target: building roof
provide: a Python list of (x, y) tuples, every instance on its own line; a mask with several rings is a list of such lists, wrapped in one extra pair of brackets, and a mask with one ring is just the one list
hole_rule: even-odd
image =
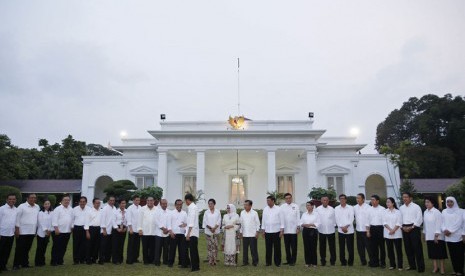
[(420, 193), (444, 193), (444, 192), (448, 187), (461, 181), (461, 179), (459, 178), (439, 178), (437, 179), (410, 179), (414, 185), (417, 192)]
[(82, 179), (71, 180), (67, 179), (38, 179), (36, 180), (6, 180), (0, 181), (0, 186), (4, 186), (8, 185), (20, 189), (22, 193), (80, 193), (81, 189)]

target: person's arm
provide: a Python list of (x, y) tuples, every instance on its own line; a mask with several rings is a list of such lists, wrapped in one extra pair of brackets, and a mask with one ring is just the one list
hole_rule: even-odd
[(284, 219), (284, 215), (282, 211), (280, 209), (278, 213), (278, 214), (280, 221), (280, 237), (283, 237), (284, 233), (285, 223)]
[(130, 234), (134, 233), (133, 232), (132, 219), (133, 219), (132, 208), (133, 210), (132, 206), (134, 205), (131, 205), (131, 206), (127, 208), (126, 213), (126, 220), (128, 229)]
[(55, 234), (55, 235), (59, 235), (60, 233), (58, 226), (58, 221), (60, 214), (61, 210), (62, 209), (58, 208), (57, 209), (56, 208), (52, 214), (52, 226), (54, 230)]
[(195, 220), (195, 212), (192, 210), (190, 210), (187, 219), (187, 226), (188, 228), (186, 236), (186, 240), (189, 241), (192, 230), (194, 226)]
[(20, 233), (20, 222), (23, 211), (23, 205), (20, 205), (17, 209), (16, 219), (15, 224), (15, 236), (18, 237)]
[[(101, 211), (101, 225), (102, 233), (105, 237), (108, 234), (107, 231), (108, 218), (108, 209), (106, 205)], [(112, 229), (108, 229), (110, 232), (111, 230)]]
[(142, 237), (143, 233), (142, 226), (144, 221), (143, 220), (144, 214), (144, 210), (142, 209), (140, 210), (139, 211), (138, 228), (137, 230), (139, 235), (141, 235)]
[(217, 229), (221, 227), (222, 223), (221, 213), (218, 210), (217, 214), (216, 223), (214, 227), (214, 228), (215, 233)]
[(421, 227), (421, 226), (423, 223), (423, 215), (421, 209), (418, 205), (416, 205), (417, 209), (416, 216), (414, 224), (415, 227)]
[[(207, 215), (208, 209), (204, 211), (204, 213), (202, 221), (202, 228), (207, 229), (207, 221), (206, 223), (207, 219)], [(188, 214), (188, 218), (189, 220), (189, 216)]]

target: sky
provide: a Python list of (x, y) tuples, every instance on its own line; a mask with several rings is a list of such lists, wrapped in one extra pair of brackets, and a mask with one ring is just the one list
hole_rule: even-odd
[(59, 1), (16, 1), (0, 0), (0, 132), (9, 136), (13, 144), (23, 147), (36, 147), (40, 138), (48, 139), (52, 143), (59, 142), (69, 134), (79, 140), (93, 143), (119, 145), (121, 131), (127, 131), (127, 138), (151, 138), (147, 131), (159, 129), (159, 114), (165, 113), (168, 121), (227, 120), (229, 115), (237, 115), (237, 58), (240, 57), (240, 114), (255, 120), (306, 120), (309, 112), (315, 112), (314, 128), (327, 130), (325, 136), (347, 136), (352, 128), (359, 128), (357, 142), (369, 144), (362, 152), (373, 153), (377, 126), (388, 114), (410, 98), (429, 94), (463, 96), (465, 91), (465, 0), (361, 1), (240, 1), (151, 1)]

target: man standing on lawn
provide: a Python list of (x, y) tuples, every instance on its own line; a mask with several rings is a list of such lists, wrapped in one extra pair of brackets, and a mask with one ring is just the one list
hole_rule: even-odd
[(140, 206), (140, 196), (136, 195), (132, 197), (133, 204), (127, 208), (127, 221), (129, 233), (128, 236), (127, 255), (126, 259), (126, 263), (129, 264), (137, 263), (138, 262), (140, 247), (140, 237), (138, 233), (139, 219), (139, 215), (141, 207)]
[(280, 209), (284, 218), (284, 240), (286, 256), (286, 263), (283, 264), (285, 265), (295, 266), (297, 255), (297, 238), (299, 233), (300, 211), (298, 205), (292, 202), (292, 196), (289, 192), (284, 195), (285, 203), (281, 205)]
[(9, 271), (6, 267), (11, 251), (14, 239), (15, 227), (16, 223), (17, 209), (15, 206), (16, 202), (16, 194), (9, 194), (6, 200), (6, 204), (0, 207), (0, 271)]
[(264, 208), (262, 218), (262, 228), (266, 246), (266, 266), (271, 266), (272, 262), (273, 250), (274, 252), (274, 262), (277, 267), (281, 267), (281, 239), (284, 233), (284, 220), (283, 215), (280, 208), (275, 203), (276, 199), (272, 196), (267, 196), (267, 206)]
[(330, 254), (330, 264), (335, 266), (336, 258), (335, 235), (335, 228), (336, 224), (335, 217), (335, 212), (333, 207), (329, 205), (329, 197), (324, 195), (321, 199), (322, 205), (316, 209), (320, 218), (321, 223), (318, 228), (319, 236), (319, 247), (321, 262), (321, 266), (326, 266), (326, 239), (328, 242)]
[[(353, 266), (354, 258), (354, 229), (353, 225), (354, 219), (354, 211), (353, 207), (347, 204), (347, 198), (345, 194), (341, 194), (339, 197), (340, 205), (335, 208), (335, 213), (336, 223), (338, 228), (339, 248), (340, 261), (342, 266), (347, 266), (345, 265)], [(348, 258), (346, 261), (345, 254), (345, 249), (347, 243)]]
[(365, 195), (362, 193), (358, 193), (356, 199), (357, 203), (354, 207), (355, 218), (356, 226), (356, 231), (357, 249), (362, 266), (367, 265), (366, 254), (368, 247), (368, 243), (366, 235), (366, 221), (368, 213), (370, 206), (365, 203)]
[(88, 243), (86, 236), (86, 232), (84, 228), (89, 216), (90, 209), (87, 205), (87, 199), (85, 196), (81, 196), (79, 202), (79, 206), (73, 207), (73, 260), (75, 265), (80, 264), (84, 264), (86, 260), (86, 254)]
[(190, 254), (191, 262), (191, 271), (200, 271), (199, 262), (198, 245), (199, 229), (199, 225), (198, 216), (199, 216), (197, 207), (194, 202), (194, 198), (192, 194), (185, 194), (185, 200), (187, 207), (188, 205), (187, 220), (187, 225), (188, 229), (186, 233), (186, 240), (188, 244)]

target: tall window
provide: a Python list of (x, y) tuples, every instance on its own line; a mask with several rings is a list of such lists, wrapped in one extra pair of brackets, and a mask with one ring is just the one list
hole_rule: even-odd
[(182, 198), (187, 193), (192, 193), (196, 194), (197, 191), (196, 186), (196, 176), (194, 175), (183, 175), (182, 189), (183, 193)]
[(278, 193), (290, 193), (294, 195), (294, 179), (293, 175), (278, 175), (277, 178), (277, 189)]
[(138, 189), (141, 189), (149, 187), (154, 186), (154, 177), (152, 176), (137, 176), (136, 179), (136, 185)]
[(335, 189), (337, 195), (344, 193), (344, 180), (343, 176), (327, 176), (327, 183), (328, 188), (332, 188)]
[(237, 206), (242, 206), (242, 205), (246, 199), (246, 176), (242, 175), (238, 176), (233, 175), (235, 176), (230, 176), (230, 201), (231, 203), (236, 205)]

